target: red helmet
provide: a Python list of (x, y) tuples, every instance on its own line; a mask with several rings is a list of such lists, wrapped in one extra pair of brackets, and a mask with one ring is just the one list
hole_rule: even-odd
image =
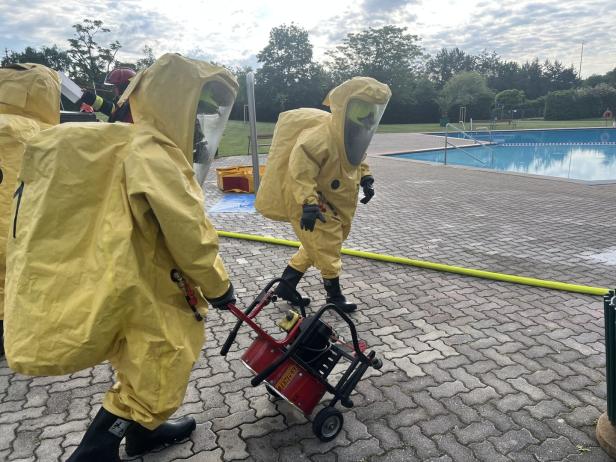
[(106, 78), (104, 83), (107, 85), (119, 86), (123, 90), (127, 87), (130, 79), (136, 75), (136, 73), (133, 69), (129, 68), (116, 68), (108, 74)]

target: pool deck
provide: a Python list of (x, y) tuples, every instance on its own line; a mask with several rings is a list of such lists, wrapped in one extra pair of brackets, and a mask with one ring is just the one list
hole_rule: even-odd
[[(394, 153), (401, 153), (415, 151), (441, 149), (445, 149), (444, 136), (416, 133), (380, 134), (378, 133), (374, 136), (368, 151), (369, 156), (381, 156)], [(479, 145), (471, 140), (448, 137), (449, 143), (459, 147)]]
[[(601, 297), (542, 289), (344, 256), (342, 284), (348, 296), (361, 304), (353, 318), (362, 337), (385, 359), (381, 372), (371, 371), (359, 385), (352, 409), (342, 409), (346, 423), (338, 439), (323, 445), (312, 435), (310, 422), (282, 402), (272, 402), (263, 387), (253, 388), (239, 357), (251, 340), (244, 328), (227, 360), (217, 352), (234, 322), (228, 313), (211, 309), (206, 324), (207, 341), (202, 358), (196, 363), (183, 406), (175, 414), (195, 416), (198, 428), (188, 441), (135, 461), (310, 461), (355, 462), (363, 461), (484, 462), (533, 461), (606, 462), (612, 460), (598, 447), (594, 434), (596, 420), (606, 407), (603, 307)], [(413, 134), (376, 136), (368, 158), (375, 177), (376, 197), (367, 205), (360, 204), (346, 247), (511, 274), (606, 287), (616, 285), (616, 185), (591, 186), (546, 178), (490, 172), (384, 158), (375, 154), (427, 148), (437, 141)], [(78, 442), (111, 383), (111, 369), (107, 364), (66, 377), (30, 378), (12, 374), (4, 360), (0, 362), (0, 460), (47, 461), (65, 460)], [(294, 249), (262, 243), (220, 238), (221, 253), (243, 305), (249, 303), (261, 286), (282, 272)], [(290, 225), (264, 219), (256, 213), (220, 214), (210, 216), (217, 229), (295, 239)], [(313, 299), (312, 310), (325, 302), (319, 274), (313, 268), (302, 281), (299, 288)], [(222, 197), (211, 171), (207, 181), (206, 209)], [(248, 156), (218, 159), (212, 167), (251, 163)], [(264, 324), (270, 329), (282, 314), (276, 308), (264, 311)]]

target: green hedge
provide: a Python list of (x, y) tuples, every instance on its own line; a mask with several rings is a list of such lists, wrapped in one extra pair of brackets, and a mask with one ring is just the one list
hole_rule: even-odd
[(460, 106), (466, 107), (466, 116), (467, 120), (473, 119), (476, 120), (488, 120), (491, 118), (492, 108), (494, 100), (493, 96), (489, 94), (479, 95), (472, 103), (458, 104), (452, 107), (447, 111), (447, 115), (450, 121), (458, 121)]
[(545, 120), (568, 120), (601, 117), (605, 110), (609, 108), (614, 112), (616, 109), (616, 89), (605, 84), (601, 84), (594, 87), (585, 87), (574, 90), (569, 90), (557, 91), (548, 93), (545, 102)]
[(522, 112), (522, 117), (527, 118), (544, 117), (545, 105), (546, 98), (543, 96), (533, 100), (527, 100), (519, 107)]

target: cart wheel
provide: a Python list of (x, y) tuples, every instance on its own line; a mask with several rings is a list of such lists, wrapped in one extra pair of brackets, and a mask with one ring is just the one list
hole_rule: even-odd
[(342, 428), (343, 424), (343, 417), (340, 411), (332, 407), (326, 407), (318, 412), (312, 424), (312, 428), (314, 433), (321, 441), (326, 442), (333, 440), (338, 435)]
[(374, 369), (379, 370), (382, 368), (383, 364), (381, 360), (377, 358), (375, 358), (372, 360), (372, 364), (371, 364)]
[(267, 391), (274, 399), (274, 400), (278, 400), (281, 399), (280, 395), (275, 391), (274, 390), (272, 386), (266, 383), (265, 386), (265, 387)]

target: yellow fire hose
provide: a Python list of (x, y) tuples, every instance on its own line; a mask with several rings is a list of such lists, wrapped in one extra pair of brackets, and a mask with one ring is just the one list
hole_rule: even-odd
[[(573, 284), (500, 273), (474, 269), (400, 257), (386, 255), (350, 249), (342, 248), (342, 254), (380, 261), (400, 264), (435, 270), (500, 281), (578, 293), (602, 296), (608, 293), (609, 289), (605, 288)], [(249, 240), (293, 247), (299, 247), (300, 243), (296, 241), (256, 235), (223, 231), (218, 231), (218, 235), (222, 237)]]

